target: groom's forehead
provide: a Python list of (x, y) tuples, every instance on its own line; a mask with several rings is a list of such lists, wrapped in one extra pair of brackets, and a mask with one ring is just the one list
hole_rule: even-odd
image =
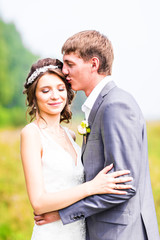
[(78, 54), (72, 52), (68, 54), (64, 54), (63, 57), (63, 61), (67, 63), (68, 62), (76, 62), (82, 60), (80, 61), (84, 60), (80, 57), (79, 56)]

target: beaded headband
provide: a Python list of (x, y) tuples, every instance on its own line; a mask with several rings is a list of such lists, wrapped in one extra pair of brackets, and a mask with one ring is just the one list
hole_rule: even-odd
[(59, 66), (49, 65), (48, 66), (40, 67), (42, 68), (37, 68), (28, 79), (27, 81), (27, 85), (28, 85), (34, 81), (39, 75), (41, 73), (47, 72), (49, 69), (57, 69), (58, 67)]

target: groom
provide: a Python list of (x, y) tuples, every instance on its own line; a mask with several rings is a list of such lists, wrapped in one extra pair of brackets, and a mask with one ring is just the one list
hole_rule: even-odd
[(64, 224), (71, 223), (85, 217), (87, 226), (87, 240), (136, 240), (159, 240), (159, 235), (150, 180), (147, 147), (147, 143), (146, 128), (144, 119), (140, 109), (132, 96), (116, 86), (111, 77), (113, 59), (114, 57), (111, 43), (107, 37), (96, 31), (84, 31), (74, 35), (67, 40), (62, 47), (63, 59), (64, 63), (63, 68), (63, 72), (74, 90), (79, 91), (81, 90), (85, 92), (87, 99), (82, 107), (89, 125), (91, 132), (87, 137), (87, 141), (83, 143), (82, 152), (82, 159), (85, 171), (85, 180), (89, 181), (105, 166), (114, 163), (114, 171), (125, 169), (129, 169), (133, 178), (133, 188), (127, 191), (128, 195), (115, 195), (111, 194), (91, 196), (76, 203), (71, 206), (54, 213), (55, 212), (44, 215), (44, 219), (36, 218), (39, 225), (58, 219), (59, 215)]

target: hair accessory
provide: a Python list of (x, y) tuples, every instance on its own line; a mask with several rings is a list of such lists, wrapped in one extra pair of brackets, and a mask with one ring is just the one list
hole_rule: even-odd
[(40, 68), (37, 68), (28, 79), (27, 81), (27, 85), (31, 83), (37, 78), (40, 73), (42, 73), (46, 72), (50, 69), (54, 69), (58, 68), (58, 66), (50, 65), (46, 66)]

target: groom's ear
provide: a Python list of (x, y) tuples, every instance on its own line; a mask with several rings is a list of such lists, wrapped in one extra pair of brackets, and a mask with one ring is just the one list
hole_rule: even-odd
[(97, 71), (98, 73), (99, 65), (100, 63), (99, 58), (96, 57), (92, 57), (91, 61), (90, 59), (92, 71)]

